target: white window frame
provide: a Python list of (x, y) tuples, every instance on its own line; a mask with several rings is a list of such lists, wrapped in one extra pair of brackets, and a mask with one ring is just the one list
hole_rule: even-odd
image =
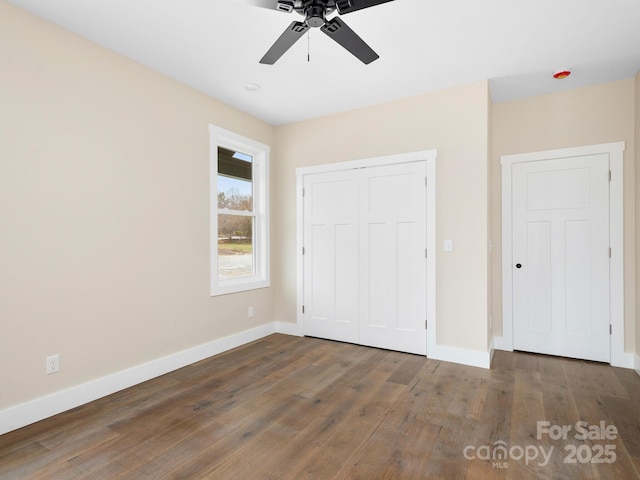
[[(267, 287), (270, 287), (269, 204), (269, 160), (270, 150), (269, 146), (216, 126), (209, 124), (210, 148), (210, 280), (211, 296), (221, 295)], [(253, 237), (254, 246), (253, 250), (254, 274), (237, 278), (227, 279), (220, 279), (218, 273), (218, 147), (239, 151), (252, 156), (253, 211), (255, 215)]]

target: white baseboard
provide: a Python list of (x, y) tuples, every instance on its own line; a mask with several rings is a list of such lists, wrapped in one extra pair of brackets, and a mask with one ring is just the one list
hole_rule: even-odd
[(484, 352), (440, 345), (431, 345), (428, 349), (427, 356), (429, 359), (445, 361), (471, 366), (488, 369), (490, 368), (492, 352)]
[(635, 356), (634, 354), (634, 368), (636, 372), (640, 375), (640, 355), (636, 354)]
[[(624, 352), (620, 353), (612, 352), (611, 357), (610, 365), (616, 367), (632, 369), (634, 368), (634, 353), (628, 353)], [(636, 370), (637, 368), (637, 361), (636, 364)]]
[(293, 323), (277, 321), (275, 329), (277, 333), (280, 333), (288, 335), (301, 337), (304, 336), (303, 330), (301, 325), (297, 323)]
[(235, 334), (127, 369), (110, 375), (5, 409), (0, 411), (0, 435), (79, 406), (199, 361), (270, 335), (276, 332), (277, 324), (273, 322)]
[(494, 348), (497, 350), (506, 351), (513, 351), (513, 349), (512, 340), (507, 338), (503, 336), (494, 336), (493, 339)]

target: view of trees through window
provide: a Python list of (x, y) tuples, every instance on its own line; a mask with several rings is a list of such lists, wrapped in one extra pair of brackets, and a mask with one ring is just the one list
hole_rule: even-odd
[(252, 275), (254, 271), (254, 256), (253, 237), (255, 217), (253, 209), (252, 157), (243, 153), (219, 147), (218, 152), (218, 260), (218, 274), (220, 278), (231, 278)]

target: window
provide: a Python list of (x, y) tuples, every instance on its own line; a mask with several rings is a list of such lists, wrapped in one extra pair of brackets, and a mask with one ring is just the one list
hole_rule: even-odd
[(210, 166), (211, 258), (211, 295), (218, 295), (266, 287), (270, 284), (269, 265), (268, 171), (269, 147), (223, 129), (211, 125), (209, 129), (210, 133)]

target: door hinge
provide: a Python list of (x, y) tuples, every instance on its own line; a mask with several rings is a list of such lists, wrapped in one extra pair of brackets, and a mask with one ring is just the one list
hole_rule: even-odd
[(426, 188), (428, 184), (428, 180), (426, 176), (425, 178), (425, 186)]
[(612, 256), (612, 249), (610, 246), (609, 251), (609, 258), (613, 257)]
[(305, 311), (305, 307), (303, 304), (302, 308), (302, 312), (304, 315)]
[(425, 320), (425, 330), (428, 329), (428, 322), (429, 321)]
[(304, 198), (305, 194), (305, 188), (303, 188), (302, 191), (302, 195)]
[(612, 325), (611, 324), (609, 325), (610, 329), (609, 327), (610, 333), (611, 336), (612, 334)]
[(425, 247), (425, 258), (429, 257), (428, 256), (428, 251)]
[(609, 182), (611, 182), (612, 178), (612, 172), (610, 169), (609, 174)]
[(302, 255), (305, 255), (305, 247), (302, 247)]

